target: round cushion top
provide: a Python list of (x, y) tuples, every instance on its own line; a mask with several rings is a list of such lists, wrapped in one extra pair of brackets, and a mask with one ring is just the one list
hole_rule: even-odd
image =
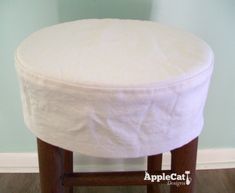
[(213, 53), (209, 46), (202, 40), (187, 32), (155, 22), (134, 20), (108, 19), (89, 19), (64, 23), (45, 28), (32, 34), (21, 43), (16, 52), (16, 65), (20, 79), (24, 118), (27, 127), (39, 138), (51, 144), (73, 151), (100, 157), (137, 157), (162, 153), (179, 147), (189, 142), (200, 134), (203, 126), (203, 112), (213, 66)]
[(154, 85), (160, 82), (169, 82), (193, 76), (209, 68), (213, 61), (213, 55), (211, 50), (204, 41), (187, 32), (158, 23), (149, 21), (110, 19), (89, 19), (65, 23), (60, 24), (45, 28), (29, 36), (17, 49), (16, 58), (17, 62), (29, 73), (46, 78), (73, 84), (102, 87), (125, 87)]

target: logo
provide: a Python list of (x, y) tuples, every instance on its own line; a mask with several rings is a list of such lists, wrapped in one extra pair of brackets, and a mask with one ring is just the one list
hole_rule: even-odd
[(166, 181), (167, 185), (174, 185), (178, 186), (183, 185), (190, 185), (192, 178), (188, 175), (190, 175), (190, 171), (186, 171), (182, 174), (173, 173), (169, 174), (163, 173), (154, 175), (150, 175), (147, 171), (145, 171), (145, 175), (144, 180), (147, 180), (153, 182), (157, 182)]

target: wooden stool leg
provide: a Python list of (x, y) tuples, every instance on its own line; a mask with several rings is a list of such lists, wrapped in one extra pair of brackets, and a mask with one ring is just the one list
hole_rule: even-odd
[(186, 171), (190, 171), (191, 182), (190, 185), (181, 185), (177, 187), (177, 186), (172, 185), (171, 188), (171, 193), (193, 193), (194, 191), (194, 185), (196, 180), (195, 177), (196, 164), (197, 150), (198, 138), (196, 138), (190, 142), (182, 147), (179, 148), (172, 151), (171, 152), (172, 156), (171, 161), (171, 170), (180, 174), (184, 173)]
[[(67, 173), (72, 173), (73, 171), (73, 152), (66, 150), (64, 150), (64, 171), (65, 175)], [(65, 193), (73, 193), (73, 187), (65, 187), (64, 192)]]
[[(147, 170), (150, 174), (151, 173), (161, 170), (162, 162), (162, 154), (160, 154), (158, 155), (148, 156), (147, 166)], [(159, 185), (155, 184), (149, 184), (151, 185), (147, 185), (147, 193), (160, 193), (160, 189)]]
[(60, 148), (49, 144), (39, 139), (37, 139), (38, 148), (39, 166), (40, 174), (41, 192), (44, 193), (64, 193), (64, 188), (61, 182), (61, 177), (63, 174), (63, 169), (64, 171), (63, 164), (63, 150)]

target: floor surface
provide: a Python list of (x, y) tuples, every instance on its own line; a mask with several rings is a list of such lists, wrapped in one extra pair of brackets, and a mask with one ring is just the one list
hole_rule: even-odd
[[(196, 193), (235, 193), (235, 169), (225, 169), (223, 170), (207, 170), (197, 171), (196, 189)], [(10, 174), (0, 174), (0, 193), (40, 193), (39, 178), (39, 174), (18, 174), (12, 173)], [(74, 193), (145, 193), (146, 191), (144, 186), (119, 186), (115, 187), (76, 187)], [(169, 186), (165, 185), (161, 185), (162, 193), (169, 193)]]

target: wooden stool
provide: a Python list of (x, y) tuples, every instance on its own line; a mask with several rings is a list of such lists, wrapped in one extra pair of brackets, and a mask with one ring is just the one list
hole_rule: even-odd
[[(42, 193), (72, 193), (72, 186), (135, 185), (147, 185), (148, 193), (161, 192), (156, 183), (171, 183), (171, 193), (192, 193), (195, 180), (195, 172), (197, 145), (197, 138), (203, 129), (203, 112), (213, 67), (213, 53), (209, 46), (202, 40), (187, 32), (155, 22), (148, 21), (116, 19), (87, 19), (55, 25), (34, 33), (21, 43), (17, 49), (15, 59), (21, 85), (22, 102), (25, 122), (27, 126), (38, 139), (39, 161)], [(73, 173), (73, 151), (96, 157), (111, 158), (132, 158), (148, 156), (148, 171)], [(171, 170), (161, 170), (162, 158), (162, 152), (172, 151)]]
[[(37, 141), (38, 147), (39, 163), (40, 173), (41, 189), (42, 193), (73, 193), (73, 186), (101, 186), (136, 185), (147, 185), (147, 193), (160, 193), (160, 190), (158, 184), (143, 180), (145, 175), (144, 171), (116, 172), (89, 172), (73, 173), (73, 152), (65, 150), (47, 143), (39, 139)], [(196, 138), (184, 146), (177, 149), (171, 151), (171, 170), (161, 170), (162, 162), (162, 154), (156, 155), (148, 156), (147, 171), (151, 174), (162, 173), (164, 172), (168, 174), (175, 172), (181, 174), (185, 171), (190, 171), (191, 182), (190, 185), (171, 186), (171, 193), (193, 193), (194, 191), (197, 150), (198, 138)], [(164, 184), (167, 181), (163, 181)]]

